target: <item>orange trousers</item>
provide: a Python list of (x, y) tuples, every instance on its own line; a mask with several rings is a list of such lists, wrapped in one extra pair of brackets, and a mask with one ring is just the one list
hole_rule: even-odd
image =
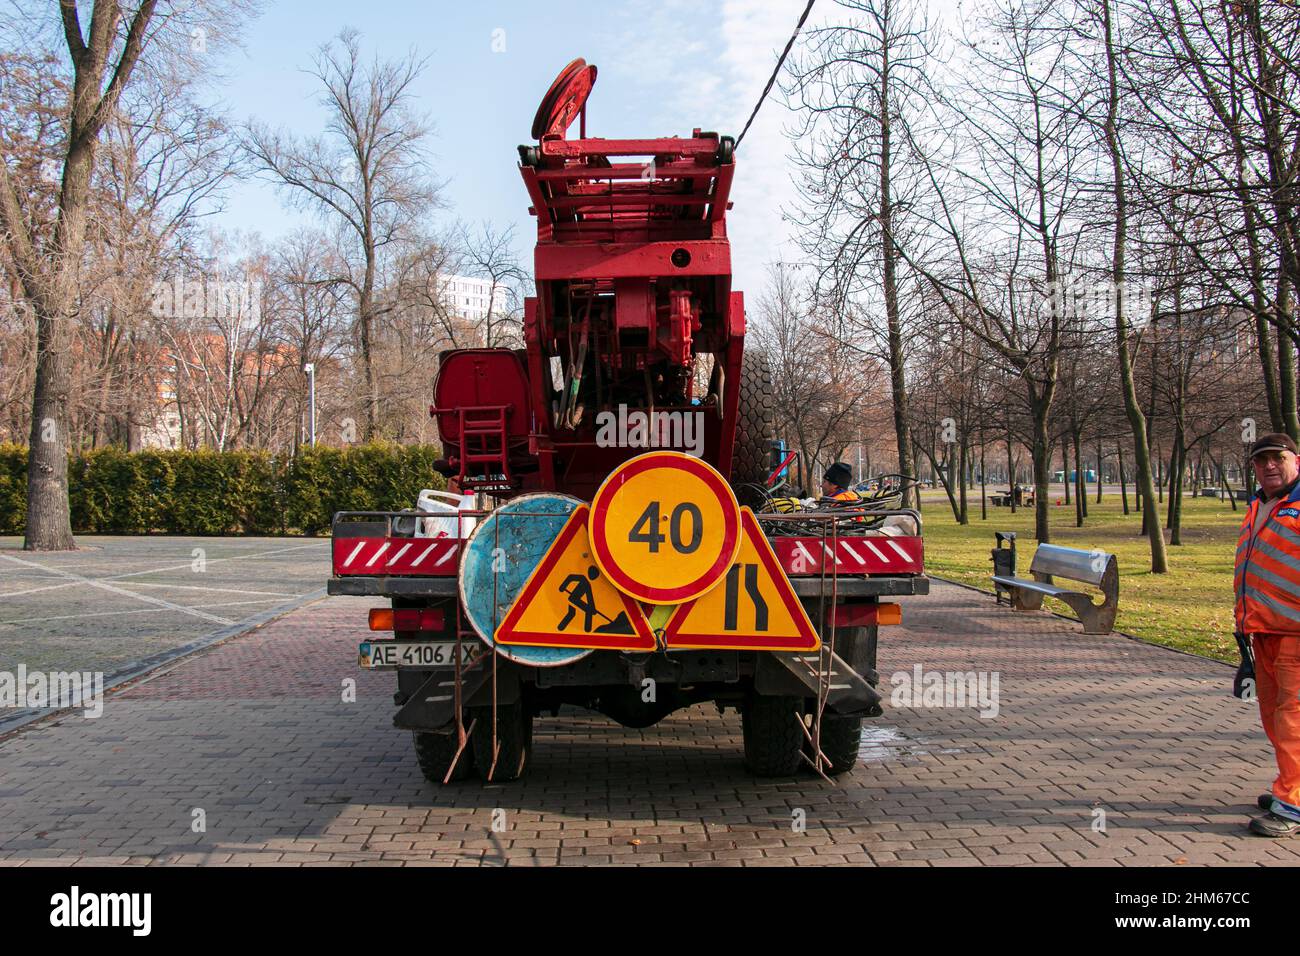
[(1274, 797), (1283, 803), (1282, 815), (1300, 820), (1300, 635), (1254, 634), (1253, 645), (1255, 659), (1256, 689), (1264, 729), (1275, 752), (1278, 771), (1272, 790)]

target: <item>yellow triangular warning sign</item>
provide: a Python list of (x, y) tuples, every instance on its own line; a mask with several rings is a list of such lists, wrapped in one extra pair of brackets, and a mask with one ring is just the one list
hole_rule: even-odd
[(679, 606), (666, 625), (664, 634), (667, 649), (693, 648), (780, 651), (812, 651), (820, 648), (820, 639), (775, 556), (751, 509), (741, 508), (741, 544), (736, 557), (722, 581), (702, 596)]
[(641, 651), (654, 651), (656, 642), (639, 604), (612, 586), (602, 575), (591, 556), (588, 529), (589, 506), (583, 504), (576, 509), (525, 584), (494, 635), (495, 642), (506, 645)]

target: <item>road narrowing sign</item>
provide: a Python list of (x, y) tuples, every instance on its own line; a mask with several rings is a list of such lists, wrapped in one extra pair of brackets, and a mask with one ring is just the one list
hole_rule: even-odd
[(663, 629), (666, 649), (723, 649), (777, 651), (814, 651), (820, 649), (820, 639), (760, 528), (752, 510), (744, 507), (741, 511), (741, 542), (733, 563), (729, 565), (723, 582), (703, 595), (678, 607)]
[(640, 605), (609, 584), (591, 557), (588, 530), (590, 508), (584, 504), (575, 510), (526, 582), (497, 629), (493, 641), (505, 645), (637, 651), (653, 651), (658, 646)]
[(697, 458), (678, 452), (653, 452), (633, 458), (611, 473), (599, 488), (591, 505), (591, 551), (599, 568), (612, 585), (636, 600), (658, 605), (675, 605), (697, 598), (717, 585), (732, 565), (740, 546), (739, 509), (730, 486), (715, 469)]

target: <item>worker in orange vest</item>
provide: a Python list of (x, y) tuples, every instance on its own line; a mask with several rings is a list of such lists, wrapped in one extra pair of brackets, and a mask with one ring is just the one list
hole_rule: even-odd
[(852, 482), (852, 468), (845, 462), (835, 462), (825, 472), (821, 487), (823, 500), (842, 502), (852, 502), (859, 501), (862, 496), (848, 487)]
[[(821, 486), (822, 495), (817, 504), (817, 508), (840, 508), (855, 509), (864, 498), (856, 491), (849, 487), (853, 478), (851, 466), (843, 462), (835, 462), (825, 472)], [(847, 520), (851, 523), (863, 523), (867, 520), (861, 515)]]
[(1251, 446), (1250, 459), (1260, 489), (1247, 510), (1237, 546), (1234, 578), (1236, 627), (1253, 653), (1256, 689), (1264, 730), (1275, 751), (1278, 773), (1270, 793), (1259, 796), (1258, 805), (1268, 813), (1250, 820), (1249, 829), (1254, 834), (1275, 838), (1300, 834), (1300, 493), (1296, 443), (1286, 434), (1276, 433), (1263, 436)]

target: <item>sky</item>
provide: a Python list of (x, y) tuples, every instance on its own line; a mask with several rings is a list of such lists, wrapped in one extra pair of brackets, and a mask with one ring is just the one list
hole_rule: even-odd
[[(588, 135), (610, 137), (689, 135), (694, 127), (738, 136), (803, 8), (803, 0), (617, 0), (599, 5), (571, 0), (516, 2), (408, 2), (404, 0), (269, 0), (264, 13), (247, 28), (242, 50), (210, 50), (222, 64), (225, 79), (211, 91), (237, 122), (255, 118), (300, 134), (317, 134), (325, 125), (315, 80), (304, 72), (318, 47), (348, 25), (361, 31), (364, 50), (397, 59), (413, 47), (430, 60), (415, 90), (416, 105), (434, 120), (436, 131), (428, 146), (437, 175), (446, 179), (448, 207), (431, 215), (515, 227), (520, 260), (530, 266), (536, 226), (517, 167), (517, 145), (529, 142), (532, 118), (552, 79), (568, 61), (580, 56), (599, 67), (597, 83), (588, 104)], [(739, 150), (728, 231), (733, 245), (734, 288), (760, 291), (766, 263), (798, 256), (782, 218), (782, 207), (794, 200), (783, 128), (791, 119), (773, 93)], [(271, 184), (248, 178), (232, 189), (216, 225), (273, 239), (302, 221)]]

